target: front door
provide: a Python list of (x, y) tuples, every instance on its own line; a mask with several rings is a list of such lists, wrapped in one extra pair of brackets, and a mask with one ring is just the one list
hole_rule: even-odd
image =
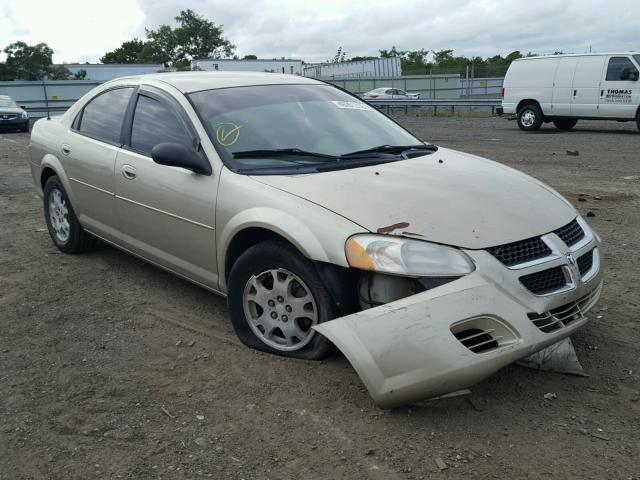
[(582, 56), (579, 57), (574, 76), (572, 94), (571, 115), (577, 117), (599, 117), (598, 108), (600, 90), (600, 81), (604, 67), (605, 56)]
[(125, 247), (151, 261), (211, 288), (217, 288), (217, 266), (215, 250), (215, 205), (218, 177), (197, 174), (187, 169), (156, 164), (150, 156), (154, 145), (167, 142), (181, 143), (194, 148), (198, 144), (197, 137), (189, 120), (177, 102), (165, 93), (146, 87), (139, 91), (131, 123), (130, 135), (126, 136), (126, 143), (117, 156), (115, 173), (116, 193), (116, 207), (122, 236), (121, 241)]
[(637, 108), (640, 101), (640, 88), (638, 78), (639, 74), (638, 69), (628, 56), (610, 56), (607, 60), (607, 67), (603, 77), (600, 94), (600, 98), (599, 111), (601, 116), (610, 118), (631, 119), (635, 117)]

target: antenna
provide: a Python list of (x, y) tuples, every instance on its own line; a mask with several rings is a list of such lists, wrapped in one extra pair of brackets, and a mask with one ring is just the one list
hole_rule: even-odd
[(42, 82), (45, 100), (46, 109), (47, 113), (47, 120), (50, 120), (50, 111), (48, 97), (45, 80), (45, 78), (43, 78)]

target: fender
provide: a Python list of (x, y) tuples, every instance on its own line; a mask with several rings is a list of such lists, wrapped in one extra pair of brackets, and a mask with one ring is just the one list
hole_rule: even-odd
[(42, 187), (40, 185), (40, 181), (43, 171), (47, 168), (54, 170), (62, 183), (69, 199), (75, 210), (78, 206), (75, 200), (72, 188), (70, 182), (60, 161), (54, 154), (46, 154), (43, 158), (40, 163), (38, 177), (38, 186), (40, 191), (42, 191)]
[[(330, 256), (312, 230), (299, 219), (284, 211), (269, 207), (254, 207), (238, 213), (227, 222), (217, 238), (217, 257), (218, 265), (224, 265), (228, 247), (235, 235), (246, 228), (257, 227), (272, 231), (286, 239), (291, 243), (306, 257), (313, 260), (329, 263), (335, 263), (335, 259)], [(221, 274), (220, 281), (220, 288), (226, 288), (226, 281)]]

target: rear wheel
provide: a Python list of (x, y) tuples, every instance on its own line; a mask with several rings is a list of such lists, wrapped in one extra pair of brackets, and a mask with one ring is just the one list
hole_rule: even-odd
[(49, 233), (54, 243), (58, 249), (65, 253), (79, 253), (91, 249), (95, 244), (96, 239), (87, 233), (80, 224), (77, 218), (62, 184), (57, 176), (53, 175), (47, 181), (43, 190), (44, 194), (44, 210), (45, 218)]
[(240, 340), (249, 347), (279, 355), (309, 360), (323, 358), (331, 351), (332, 345), (327, 339), (313, 330), (313, 326), (336, 317), (337, 310), (333, 301), (323, 284), (313, 264), (284, 241), (268, 241), (256, 245), (245, 251), (234, 264), (229, 275), (228, 288), (228, 301), (232, 324)]
[(578, 120), (574, 118), (558, 118), (553, 121), (553, 122), (556, 127), (560, 130), (570, 130), (576, 125)]
[(524, 105), (517, 113), (517, 124), (520, 129), (526, 131), (534, 131), (539, 129), (545, 119), (538, 105), (532, 103)]

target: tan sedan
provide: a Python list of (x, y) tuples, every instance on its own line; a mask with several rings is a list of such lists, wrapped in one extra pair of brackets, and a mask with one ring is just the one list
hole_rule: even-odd
[(548, 187), (526, 175), (487, 160), (427, 144), (355, 96), (320, 81), (285, 75), (223, 72), (187, 72), (124, 78), (102, 84), (81, 99), (61, 117), (37, 121), (32, 129), (30, 161), (34, 182), (44, 201), (44, 215), (53, 241), (63, 253), (87, 251), (98, 238), (212, 291), (227, 296), (231, 320), (240, 340), (254, 348), (303, 359), (321, 359), (335, 344), (347, 356), (380, 406), (391, 406), (443, 394), (468, 387), (506, 365), (569, 336), (587, 321), (585, 314), (597, 302), (601, 287), (599, 238), (566, 200)]

